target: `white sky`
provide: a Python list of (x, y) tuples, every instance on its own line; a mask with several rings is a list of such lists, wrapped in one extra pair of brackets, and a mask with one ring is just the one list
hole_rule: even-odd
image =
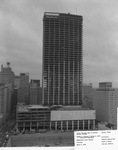
[(29, 72), (32, 79), (41, 79), (42, 73), (42, 40), (43, 18), (44, 12), (55, 12), (77, 14), (83, 16), (83, 83), (93, 83), (93, 87), (98, 86), (98, 83), (104, 81), (109, 81), (113, 82), (113, 87), (118, 87), (118, 0), (0, 0), (0, 64), (5, 66), (7, 61), (11, 62), (11, 67), (17, 76), (20, 72)]

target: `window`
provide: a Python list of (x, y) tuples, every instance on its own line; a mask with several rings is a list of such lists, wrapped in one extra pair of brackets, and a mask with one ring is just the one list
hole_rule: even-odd
[(51, 129), (54, 130), (55, 130), (55, 122), (53, 120), (51, 123)]
[(67, 121), (63, 121), (62, 124), (62, 128), (63, 130), (67, 130)]
[(68, 130), (72, 130), (72, 121), (68, 121)]
[(61, 130), (61, 121), (57, 121), (57, 130)]
[(77, 130), (78, 128), (78, 121), (76, 120), (74, 120), (74, 130)]
[(79, 130), (83, 130), (83, 120), (80, 120), (79, 123)]
[(84, 129), (87, 130), (88, 128), (88, 120), (84, 120)]

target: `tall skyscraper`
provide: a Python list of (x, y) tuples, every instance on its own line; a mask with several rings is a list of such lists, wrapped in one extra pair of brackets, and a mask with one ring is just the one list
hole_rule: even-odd
[(82, 23), (83, 19), (82, 16), (62, 13), (58, 13), (46, 12), (45, 14), (44, 12), (43, 25), (43, 71), (42, 75), (43, 85), (42, 84), (43, 90), (43, 104), (46, 105), (81, 105), (82, 103), (82, 62), (83, 64), (82, 57)]

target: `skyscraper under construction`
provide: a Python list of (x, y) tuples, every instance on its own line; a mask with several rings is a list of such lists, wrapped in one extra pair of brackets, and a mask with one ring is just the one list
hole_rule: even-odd
[(82, 56), (82, 23), (83, 19), (82, 16), (62, 13), (45, 12), (44, 14), (43, 23), (43, 70), (42, 74), (43, 92), (43, 104), (46, 105), (81, 105), (82, 103), (82, 65), (83, 61)]

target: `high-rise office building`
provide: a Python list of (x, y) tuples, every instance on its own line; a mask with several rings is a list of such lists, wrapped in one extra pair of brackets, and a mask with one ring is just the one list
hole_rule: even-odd
[(29, 85), (29, 94), (30, 92), (29, 96), (30, 100), (30, 104), (33, 105), (41, 104), (40, 95), (40, 80), (31, 80), (30, 84)]
[(99, 83), (99, 89), (93, 90), (93, 107), (96, 111), (96, 119), (102, 122), (106, 122), (116, 125), (117, 123), (117, 114), (118, 98), (118, 89), (116, 89), (112, 88), (112, 83), (110, 82), (103, 82)]
[(7, 66), (5, 67), (4, 68), (2, 64), (1, 66), (0, 79), (0, 113), (2, 113), (3, 120), (5, 120), (11, 111), (12, 107), (11, 109), (12, 105), (12, 97), (14, 85), (14, 79), (15, 75), (10, 66), (10, 62), (7, 62)]
[(10, 68), (10, 64), (11, 63), (7, 62), (7, 67), (3, 67), (3, 65), (1, 65), (0, 79), (0, 83), (5, 84), (12, 84), (13, 87), (14, 84), (14, 78), (15, 76), (14, 71), (13, 73), (11, 66)]
[(18, 91), (18, 103), (22, 103), (27, 104), (29, 103), (29, 73), (20, 73), (20, 81)]
[(7, 118), (11, 111), (11, 103), (12, 105), (11, 101), (12, 93), (13, 89), (12, 91), (12, 85), (10, 84), (5, 84), (7, 85), (1, 84), (0, 85), (0, 113), (2, 116), (2, 120), (8, 119)]
[(43, 72), (42, 76), (43, 84), (43, 104), (46, 105), (81, 105), (82, 103), (82, 50), (82, 20), (83, 20), (82, 16), (62, 13), (58, 13), (46, 12), (45, 14), (44, 12), (43, 25)]
[[(21, 132), (27, 130), (39, 130), (43, 129), (60, 131), (89, 130), (95, 129), (95, 119), (96, 117), (95, 110), (90, 110), (82, 106), (82, 47), (82, 16), (73, 15), (69, 14), (55, 13), (44, 13), (44, 21), (43, 44), (43, 86), (43, 104), (48, 106), (36, 105), (29, 105), (31, 106), (21, 104), (17, 105), (16, 115), (17, 129)], [(37, 99), (36, 94), (37, 96), (36, 88), (37, 90), (37, 81), (32, 80), (30, 84), (30, 104), (35, 103)]]
[(14, 86), (15, 88), (19, 88), (20, 84), (20, 76), (15, 76), (14, 81)]
[(86, 84), (84, 83), (82, 87), (83, 91), (83, 102), (82, 102), (84, 107), (91, 109), (93, 109), (93, 92), (92, 83)]
[(13, 113), (16, 109), (18, 98), (18, 88), (16, 87), (14, 87), (12, 97), (11, 110)]

